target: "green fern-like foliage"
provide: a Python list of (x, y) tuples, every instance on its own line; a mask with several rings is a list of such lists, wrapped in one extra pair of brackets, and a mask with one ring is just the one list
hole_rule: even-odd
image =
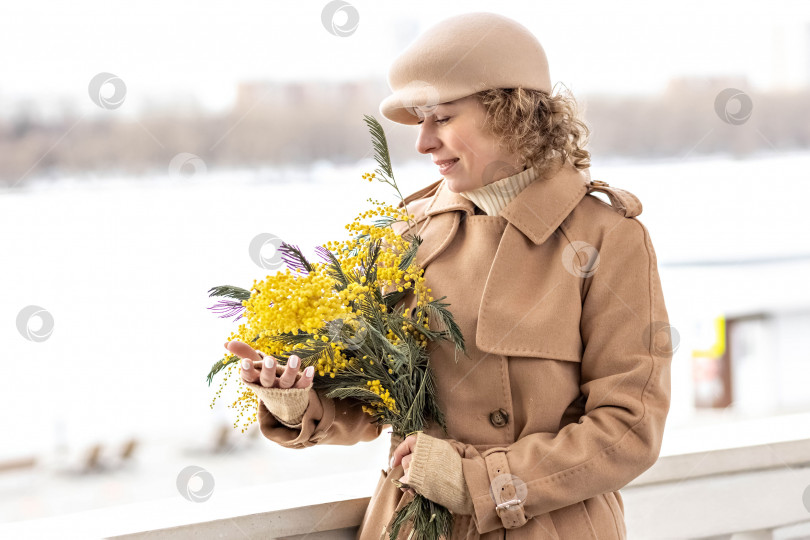
[(368, 115), (364, 115), (364, 119), (370, 132), (375, 153), (375, 158), (380, 168), (376, 171), (383, 175), (384, 179), (394, 183), (394, 175), (386, 138), (382, 125), (372, 116)]
[(448, 509), (416, 493), (413, 500), (397, 512), (391, 524), (389, 539), (394, 540), (398, 538), (401, 529), (406, 523), (411, 522), (412, 530), (416, 533), (409, 536), (410, 540), (432, 540), (447, 539), (451, 536), (453, 521), (453, 517)]
[(217, 286), (208, 290), (209, 297), (224, 297), (233, 298), (239, 300), (248, 300), (251, 294), (250, 291), (240, 287), (228, 285)]

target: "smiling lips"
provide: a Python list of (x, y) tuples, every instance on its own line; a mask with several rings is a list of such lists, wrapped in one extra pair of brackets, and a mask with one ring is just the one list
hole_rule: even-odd
[(439, 166), (440, 173), (443, 174), (447, 172), (460, 158), (452, 158), (454, 159), (442, 160), (435, 161), (433, 162)]

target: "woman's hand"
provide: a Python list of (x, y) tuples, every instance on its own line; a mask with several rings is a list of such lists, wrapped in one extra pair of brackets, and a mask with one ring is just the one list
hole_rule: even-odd
[[(230, 352), (241, 358), (241, 376), (246, 382), (259, 384), (269, 388), (305, 388), (310, 385), (314, 376), (314, 367), (310, 366), (305, 370), (303, 376), (296, 381), (300, 366), (300, 358), (292, 354), (281, 376), (276, 377), (276, 359), (271, 356), (265, 356), (248, 345), (239, 341), (232, 341), (225, 344), (225, 348)], [(253, 361), (263, 361), (260, 368), (254, 367)]]
[[(403, 468), (404, 474), (398, 481), (405, 484), (409, 483), (409, 469), (412, 456), (411, 456), (416, 444), (417, 434), (412, 434), (405, 438), (397, 447), (394, 451), (390, 465), (393, 470), (401, 461)], [(413, 488), (407, 488), (400, 487), (399, 489), (405, 492), (409, 491), (414, 494), (416, 494)]]

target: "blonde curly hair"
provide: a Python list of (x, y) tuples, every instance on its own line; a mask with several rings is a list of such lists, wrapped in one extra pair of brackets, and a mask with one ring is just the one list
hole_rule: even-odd
[(561, 161), (565, 162), (569, 157), (577, 170), (590, 168), (590, 152), (584, 149), (587, 144), (590, 131), (584, 121), (579, 118), (578, 104), (570, 90), (552, 95), (540, 90), (519, 88), (484, 90), (473, 95), (484, 106), (486, 113), (484, 128), (502, 141), (502, 145), (508, 152), (517, 154), (531, 165), (539, 164), (542, 170), (553, 167)]

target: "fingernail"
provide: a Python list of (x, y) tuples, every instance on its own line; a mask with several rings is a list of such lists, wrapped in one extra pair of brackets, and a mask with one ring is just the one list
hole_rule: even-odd
[(229, 343), (229, 341), (224, 343), (224, 348), (225, 346), (226, 350)]
[(296, 356), (291, 356), (289, 360), (289, 366), (293, 368), (297, 368), (299, 364), (299, 358)]
[(242, 368), (246, 370), (249, 370), (252, 366), (252, 364), (250, 360), (246, 358), (243, 358), (241, 362)]
[(306, 377), (312, 377), (314, 373), (314, 366), (309, 366), (305, 369), (304, 373)]
[(394, 463), (395, 457), (392, 456), (390, 460), (390, 468), (392, 468), (394, 467)]
[(270, 356), (269, 355), (265, 357), (264, 361), (264, 365), (267, 369), (272, 368), (274, 363), (274, 359)]

